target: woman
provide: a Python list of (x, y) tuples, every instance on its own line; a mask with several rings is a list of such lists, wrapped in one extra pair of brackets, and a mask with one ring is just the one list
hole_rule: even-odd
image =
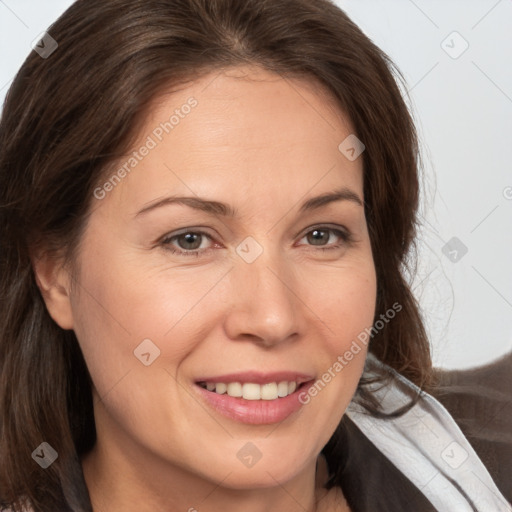
[[(0, 494), (5, 508), (40, 511), (221, 510), (352, 510), (509, 510), (508, 504), (450, 416), (428, 393), (434, 384), (428, 344), (418, 308), (402, 272), (414, 236), (418, 191), (418, 150), (414, 126), (394, 78), (393, 65), (336, 6), (324, 0), (110, 0), (79, 0), (55, 23), (23, 65), (8, 93), (0, 126), (1, 266), (0, 401), (2, 416)], [(435, 441), (425, 436), (424, 424), (434, 431)]]

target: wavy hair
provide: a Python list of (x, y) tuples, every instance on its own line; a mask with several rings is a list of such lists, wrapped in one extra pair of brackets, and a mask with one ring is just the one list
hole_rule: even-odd
[[(365, 211), (377, 275), (376, 319), (397, 302), (403, 309), (372, 338), (368, 349), (381, 360), (426, 390), (432, 381), (430, 350), (419, 309), (404, 274), (416, 234), (420, 162), (417, 136), (412, 118), (399, 86), (405, 81), (391, 60), (330, 0), (78, 0), (47, 30), (59, 47), (45, 59), (32, 50), (19, 70), (7, 93), (0, 124), (0, 497), (4, 505), (19, 511), (23, 498), (38, 512), (92, 512), (92, 508), (79, 458), (93, 447), (96, 438), (91, 391), (91, 379), (74, 332), (62, 329), (51, 319), (35, 280), (30, 258), (36, 249), (73, 261), (79, 248), (95, 189), (134, 141), (153, 100), (161, 94), (216, 70), (251, 63), (283, 77), (301, 77), (325, 84), (367, 148), (363, 154)], [(350, 429), (344, 419), (324, 450), (333, 483), (342, 486), (343, 452), (340, 447)], [(42, 472), (30, 455), (43, 440), (58, 448), (58, 460)], [(378, 405), (371, 402), (362, 378), (356, 396), (372, 414), (379, 414)], [(363, 510), (349, 489), (343, 489), (353, 510)]]

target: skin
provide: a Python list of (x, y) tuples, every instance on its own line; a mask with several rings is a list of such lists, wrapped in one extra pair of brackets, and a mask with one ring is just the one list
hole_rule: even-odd
[[(197, 377), (254, 369), (266, 371), (295, 370), (321, 377), (364, 328), (372, 325), (376, 296), (376, 276), (363, 206), (351, 200), (334, 201), (317, 210), (300, 215), (299, 207), (305, 200), (345, 186), (363, 200), (362, 157), (350, 162), (337, 147), (354, 130), (321, 85), (302, 79), (287, 79), (252, 66), (213, 73), (159, 98), (151, 108), (135, 150), (159, 124), (193, 95), (199, 103), (104, 199), (95, 199), (74, 268), (75, 280), (61, 263), (42, 259), (36, 264), (36, 275), (51, 315), (62, 328), (75, 330), (93, 381), (94, 410), (98, 439), (94, 449), (83, 458), (83, 469), (95, 512), (140, 511), (244, 511), (248, 512), (349, 510), (339, 489), (326, 493), (321, 474), (315, 475), (318, 454), (332, 435), (355, 391), (367, 355), (363, 348), (312, 401), (278, 425), (248, 425), (224, 417), (199, 401), (193, 391)], [(176, 203), (136, 216), (141, 209), (168, 195), (200, 196), (229, 204), (239, 212), (235, 218), (217, 217)], [(138, 345), (148, 337), (160, 349), (160, 356), (147, 367), (133, 355)], [(250, 235), (264, 251), (249, 264), (235, 250)], [(250, 469), (240, 462), (237, 452), (250, 440), (263, 455)], [(195, 244), (182, 236), (165, 245), (161, 239), (184, 229), (209, 233)], [(350, 243), (329, 229), (319, 242), (311, 234), (316, 226), (350, 231)], [(170, 253), (169, 245), (180, 251), (212, 248), (198, 257)], [(324, 252), (319, 248), (341, 246)]]

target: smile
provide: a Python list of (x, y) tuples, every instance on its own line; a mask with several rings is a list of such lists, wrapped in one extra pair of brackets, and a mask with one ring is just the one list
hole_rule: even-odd
[(246, 400), (275, 400), (279, 398), (283, 398), (294, 393), (299, 385), (294, 381), (281, 381), (268, 383), (261, 385), (257, 383), (246, 383), (234, 382), (228, 383), (200, 382), (198, 385), (209, 391), (214, 392), (221, 395), (226, 394), (232, 397), (238, 398), (242, 398)]
[(293, 372), (277, 372), (270, 374), (262, 374), (258, 372), (247, 372), (216, 377), (205, 377), (195, 382), (194, 388), (204, 402), (215, 412), (237, 422), (249, 424), (269, 424), (281, 422), (299, 410), (303, 405), (299, 399), (299, 394), (314, 384), (314, 378), (310, 375)]

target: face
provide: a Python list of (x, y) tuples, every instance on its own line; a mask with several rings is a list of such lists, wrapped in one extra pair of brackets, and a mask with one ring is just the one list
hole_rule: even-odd
[[(158, 465), (235, 488), (262, 487), (289, 480), (311, 463), (332, 435), (354, 393), (367, 355), (363, 349), (339, 369), (338, 362), (362, 330), (372, 325), (376, 296), (376, 277), (364, 212), (362, 157), (350, 162), (337, 147), (354, 129), (317, 83), (291, 80), (253, 68), (238, 68), (201, 78), (177, 92), (163, 96), (154, 104), (135, 147), (98, 188), (77, 261), (77, 284), (71, 298), (72, 322), (94, 384), (95, 416), (99, 442), (115, 456), (137, 462), (138, 467)], [(325, 383), (314, 396), (306, 391), (319, 379)], [(312, 199), (336, 193), (329, 202)]]

